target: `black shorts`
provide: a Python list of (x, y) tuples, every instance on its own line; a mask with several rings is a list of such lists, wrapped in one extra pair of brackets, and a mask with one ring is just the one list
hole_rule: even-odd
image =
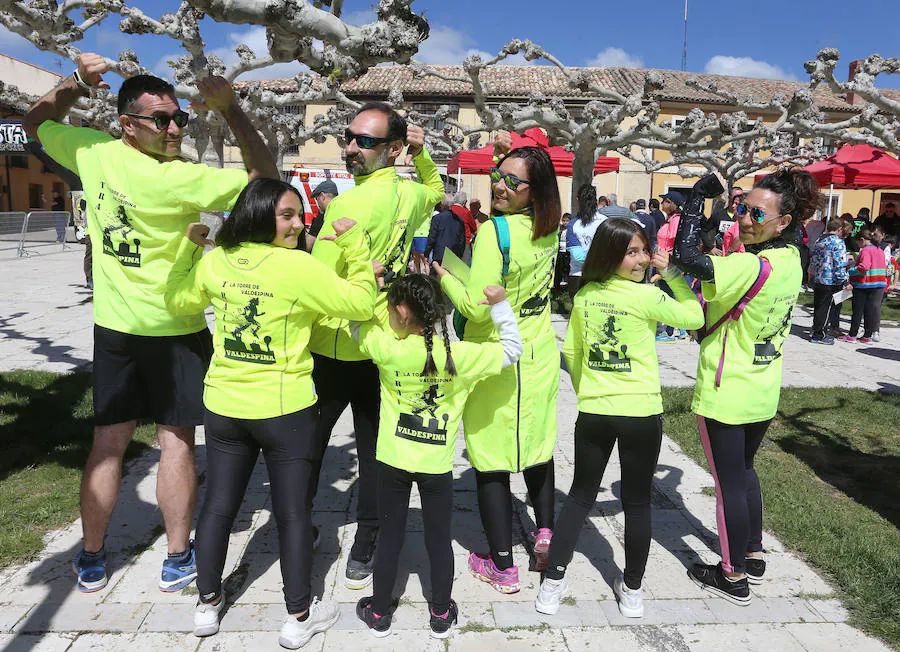
[(93, 399), (95, 424), (99, 426), (111, 425), (138, 419), (152, 419), (155, 424), (182, 427), (194, 426), (203, 424), (203, 382), (213, 350), (211, 334), (207, 329), (191, 334), (175, 336), (142, 336), (123, 333), (94, 325)]

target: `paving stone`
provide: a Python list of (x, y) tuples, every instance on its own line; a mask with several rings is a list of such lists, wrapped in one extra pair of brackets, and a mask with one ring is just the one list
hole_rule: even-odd
[(8, 632), (12, 630), (14, 625), (24, 617), (31, 607), (19, 604), (0, 604), (0, 632)]
[(575, 600), (574, 604), (562, 604), (557, 614), (550, 616), (537, 612), (533, 602), (509, 602), (497, 601), (492, 603), (494, 617), (499, 628), (539, 626), (543, 624), (553, 628), (583, 627), (584, 626), (599, 627), (607, 624), (607, 620), (597, 600)]
[(529, 649), (541, 650), (543, 652), (562, 652), (567, 650), (566, 643), (561, 630), (541, 626), (532, 628), (512, 629), (504, 631), (477, 632), (473, 631), (457, 632), (451, 636), (449, 647), (454, 652), (483, 652), (488, 649), (494, 652), (518, 652)]
[(810, 652), (845, 652), (850, 649), (856, 652), (887, 652), (891, 649), (882, 642), (842, 623), (817, 624), (785, 624), (785, 629), (789, 632)]
[(58, 631), (135, 632), (150, 611), (151, 603), (123, 604), (106, 604), (100, 605), (67, 603), (62, 605), (40, 604), (30, 611), (27, 616), (16, 624), (12, 631), (27, 633), (31, 632)]
[(687, 647), (692, 652), (720, 652), (724, 649), (745, 652), (800, 652), (806, 650), (801, 643), (786, 626), (774, 624), (748, 624), (737, 627), (730, 625), (683, 625), (676, 628), (681, 635)]
[[(221, 631), (213, 636), (195, 640), (199, 641), (198, 652), (245, 652), (249, 650), (281, 650), (278, 641), (281, 621), (269, 631), (237, 632), (229, 632)], [(303, 652), (322, 652), (324, 643), (324, 634), (318, 634), (312, 638), (308, 644), (302, 648)]]
[(848, 619), (849, 615), (846, 609), (838, 599), (812, 599), (808, 601), (810, 606), (828, 622), (837, 623), (842, 623)]
[(640, 618), (625, 618), (620, 614), (616, 600), (605, 600), (600, 603), (600, 607), (611, 625), (618, 626), (632, 626), (691, 623), (717, 623), (716, 617), (702, 599), (693, 600), (644, 600), (644, 616)]
[[(647, 652), (651, 650), (666, 652), (679, 650), (677, 645), (672, 645), (672, 630), (648, 625), (628, 627), (580, 628), (567, 628), (563, 630), (564, 639), (570, 652), (593, 651), (600, 649), (611, 650), (618, 652)], [(663, 641), (664, 647), (657, 647), (651, 641)]]
[(122, 634), (106, 634), (93, 633), (79, 635), (67, 652), (104, 652), (112, 650), (128, 650), (128, 652), (157, 652), (162, 649), (171, 652), (194, 652), (200, 644), (200, 639), (192, 636), (187, 636), (180, 634), (152, 633)]
[(193, 616), (195, 603), (176, 603), (174, 604), (154, 604), (141, 625), (139, 631), (144, 632), (191, 632), (193, 628)]
[(39, 635), (35, 634), (0, 634), (0, 648), (7, 652), (63, 652), (69, 649), (77, 634), (44, 633)]
[(749, 606), (737, 606), (723, 599), (714, 597), (703, 600), (715, 616), (716, 620), (721, 623), (774, 623), (797, 622), (820, 622), (824, 620), (822, 616), (811, 608), (806, 601), (798, 598), (754, 598)]
[[(400, 650), (407, 652), (441, 652), (445, 651), (444, 642), (432, 639), (426, 630), (416, 631), (410, 630), (393, 632), (390, 636), (378, 638), (366, 631), (350, 631), (333, 628), (324, 634), (324, 641), (323, 650), (341, 652), (352, 649), (356, 652), (382, 651), (393, 652)], [(454, 638), (451, 634), (451, 650)]]

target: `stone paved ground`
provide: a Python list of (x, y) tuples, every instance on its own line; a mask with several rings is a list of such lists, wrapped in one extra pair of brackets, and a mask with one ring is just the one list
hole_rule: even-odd
[[(395, 593), (404, 596), (395, 616), (395, 635), (378, 641), (363, 631), (352, 610), (357, 599), (366, 593), (344, 589), (341, 578), (355, 526), (347, 524), (356, 510), (355, 458), (350, 422), (346, 414), (336, 429), (328, 454), (314, 521), (322, 527), (323, 541), (314, 561), (313, 593), (342, 602), (343, 614), (335, 628), (306, 646), (311, 650), (486, 650), (691, 650), (886, 650), (886, 646), (845, 624), (846, 613), (828, 583), (768, 534), (770, 579), (756, 589), (751, 607), (739, 608), (700, 592), (685, 576), (684, 566), (698, 559), (716, 560), (714, 499), (704, 493), (713, 480), (665, 438), (654, 489), (654, 536), (645, 580), (646, 616), (628, 622), (619, 615), (610, 587), (623, 562), (623, 516), (618, 502), (619, 474), (617, 459), (612, 460), (596, 505), (585, 527), (569, 574), (572, 598), (555, 617), (540, 616), (532, 606), (538, 583), (525, 534), (534, 528), (521, 477), (514, 475), (516, 560), (520, 568), (522, 592), (504, 597), (469, 576), (464, 563), (468, 550), (486, 548), (477, 513), (473, 474), (458, 447), (454, 523), (455, 576), (454, 597), (461, 606), (460, 625), (446, 644), (428, 639), (425, 599), (429, 590), (418, 497), (414, 495), (402, 568)], [(0, 644), (11, 650), (212, 650), (277, 649), (277, 631), (284, 615), (275, 531), (264, 465), (257, 466), (231, 539), (226, 571), (230, 605), (218, 635), (202, 641), (190, 635), (195, 588), (170, 596), (155, 588), (165, 544), (154, 496), (157, 451), (129, 464), (121, 499), (110, 528), (111, 580), (105, 591), (84, 595), (75, 590), (69, 563), (80, 545), (80, 522), (48, 535), (45, 549), (34, 562), (0, 572)], [(0, 368), (71, 369), (90, 360), (90, 306), (81, 284), (79, 250), (19, 260), (0, 260), (4, 291), (0, 297)], [(788, 339), (785, 378), (790, 385), (845, 385), (890, 389), (900, 387), (900, 370), (896, 364), (900, 330), (884, 328), (881, 346), (817, 348), (796, 337)], [(559, 402), (560, 435), (556, 453), (558, 505), (572, 480), (572, 425), (578, 409), (568, 376), (562, 375)], [(659, 347), (665, 385), (691, 384), (696, 357), (694, 345), (683, 342)], [(197, 448), (198, 470), (203, 473), (205, 456), (202, 435)], [(798, 330), (810, 320), (798, 309)]]

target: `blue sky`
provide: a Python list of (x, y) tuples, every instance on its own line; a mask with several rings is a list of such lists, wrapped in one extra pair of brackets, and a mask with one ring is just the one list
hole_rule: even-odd
[[(418, 59), (426, 63), (460, 63), (470, 53), (494, 54), (511, 38), (531, 38), (568, 65), (615, 65), (681, 69), (684, 0), (650, 0), (610, 3), (593, 0), (542, 2), (535, 0), (415, 0), (413, 8), (429, 20), (432, 36), (422, 45)], [(900, 1), (860, 0), (831, 9), (826, 3), (807, 0), (756, 0), (749, 2), (690, 0), (687, 67), (689, 71), (801, 80), (807, 80), (802, 64), (823, 47), (836, 47), (841, 51), (840, 78), (845, 78), (849, 61), (877, 52), (886, 57), (900, 57)], [(164, 76), (168, 71), (165, 61), (181, 54), (180, 46), (169, 38), (150, 35), (132, 37), (118, 32), (118, 16), (112, 15), (101, 27), (90, 30), (78, 47), (112, 56), (124, 48), (135, 49), (145, 66)], [(206, 18), (202, 28), (209, 50), (234, 61), (233, 48), (243, 41), (256, 51), (265, 46), (264, 29), (250, 26), (219, 24)], [(73, 65), (40, 50), (0, 27), (0, 51), (67, 74)], [(345, 0), (344, 17), (354, 25), (373, 20), (372, 0)], [(131, 0), (151, 17), (178, 7), (178, 0)], [(256, 71), (242, 79), (293, 76), (300, 68), (295, 64), (283, 64), (271, 69)], [(900, 75), (881, 75), (878, 86), (900, 88)]]

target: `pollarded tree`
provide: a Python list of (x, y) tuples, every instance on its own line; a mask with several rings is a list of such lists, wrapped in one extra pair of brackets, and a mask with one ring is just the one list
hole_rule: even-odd
[[(240, 102), (262, 132), (279, 163), (286, 149), (342, 130), (340, 108), (306, 127), (301, 113), (285, 115), (284, 106), (334, 101), (339, 106), (346, 100), (339, 88), (344, 81), (364, 73), (371, 66), (386, 62), (407, 63), (428, 34), (427, 22), (411, 10), (412, 0), (380, 0), (376, 10), (376, 21), (356, 27), (341, 20), (342, 0), (308, 2), (304, 0), (184, 0), (177, 11), (155, 18), (121, 0), (0, 0), (0, 24), (30, 41), (37, 47), (76, 62), (81, 52), (76, 46), (88, 30), (115, 15), (120, 16), (118, 27), (124, 34), (167, 36), (180, 44), (188, 53), (173, 62), (177, 96), (190, 100), (201, 99), (195, 84), (200, 77), (219, 73), (232, 82), (244, 73), (279, 63), (297, 61), (309, 70), (296, 77), (296, 91), (277, 97), (252, 84), (240, 92)], [(267, 53), (258, 57), (244, 44), (237, 47), (238, 61), (228, 68), (215, 56), (207, 53), (199, 22), (205, 15), (218, 22), (266, 27)], [(217, 116), (203, 113), (191, 129), (201, 157), (207, 148), (221, 164), (227, 130)], [(77, 107), (91, 117), (94, 125), (111, 130), (117, 128), (114, 112), (109, 112), (110, 98), (98, 91), (94, 99)], [(133, 51), (128, 51), (107, 60), (111, 70), (127, 78), (144, 70)], [(23, 102), (18, 90), (7, 87), (0, 91), (0, 100)]]

